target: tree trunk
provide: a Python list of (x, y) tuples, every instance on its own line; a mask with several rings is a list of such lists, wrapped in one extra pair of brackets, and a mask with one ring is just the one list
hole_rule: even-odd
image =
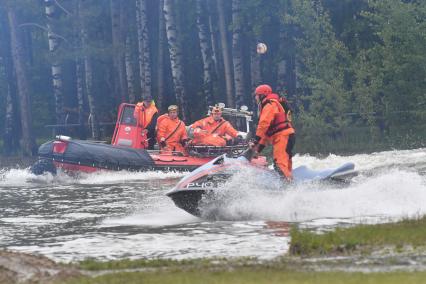
[(174, 5), (173, 0), (164, 0), (164, 13), (166, 28), (166, 33), (167, 37), (171, 63), (172, 74), (176, 99), (180, 107), (182, 115), (182, 119), (185, 120), (187, 115), (186, 111), (184, 83), (181, 45), (178, 38), (176, 33), (177, 27), (174, 15)]
[[(65, 124), (64, 106), (62, 76), (62, 68), (61, 63), (58, 57), (58, 49), (60, 45), (61, 41), (57, 34), (55, 30), (55, 21), (57, 17), (56, 5), (53, 0), (45, 0), (45, 14), (47, 21), (47, 31), (48, 39), (49, 53), (51, 60), (51, 73), (52, 77), (53, 91), (55, 100), (55, 104), (56, 124)], [(57, 128), (54, 132), (60, 134), (63, 132), (63, 128)]]
[(232, 12), (233, 34), (232, 45), (233, 65), (234, 76), (235, 96), (235, 102), (237, 108), (241, 107), (244, 103), (244, 94), (245, 96), (244, 87), (243, 60), (242, 55), (242, 29), (241, 8), (241, 4), (240, 0), (232, 0)]
[(151, 75), (150, 58), (149, 45), (148, 28), (148, 24), (146, 10), (146, 0), (137, 0), (136, 14), (137, 18), (137, 30), (138, 38), (140, 78), (141, 92), (143, 96), (151, 96)]
[[(258, 85), (262, 83), (261, 75), (260, 62), (260, 56), (257, 52), (256, 49), (255, 44), (252, 44), (253, 48), (250, 48), (250, 58), (251, 56), (250, 68), (251, 86), (250, 95), (252, 95), (253, 94), (255, 89)], [(256, 106), (256, 103), (254, 97), (253, 98), (250, 103), (254, 106)], [(256, 110), (255, 108), (252, 109)]]
[(23, 155), (33, 155), (35, 148), (35, 143), (32, 131), (32, 126), (31, 107), (29, 101), (29, 84), (25, 68), (24, 57), (24, 49), (20, 32), (18, 27), (18, 23), (15, 12), (13, 8), (8, 7), (7, 11), (10, 29), (11, 42), (12, 60), (16, 74), (17, 86), (17, 90), (19, 102), (22, 136), (22, 144)]
[(210, 38), (212, 50), (212, 60), (214, 64), (214, 72), (216, 77), (218, 77), (218, 74), (220, 74), (220, 70), (221, 70), (219, 63), (219, 54), (217, 50), (217, 45), (216, 29), (217, 28), (213, 27), (213, 22), (212, 15), (209, 15), (209, 22)]
[(123, 32), (124, 28), (122, 23), (123, 5), (122, 1), (116, 0), (110, 0), (111, 19), (113, 54), (113, 60), (114, 70), (113, 74), (114, 80), (114, 87), (116, 95), (116, 101), (119, 103), (127, 101), (127, 92), (124, 56), (123, 48), (125, 47), (124, 42)]
[[(99, 126), (97, 116), (97, 103), (94, 97), (93, 86), (93, 79), (92, 60), (89, 54), (88, 49), (88, 33), (83, 18), (81, 18), (81, 12), (80, 15), (80, 21), (81, 23), (80, 32), (82, 47), (84, 51), (84, 69), (85, 87), (85, 91), (87, 95), (88, 102), (90, 111), (90, 121), (91, 133), (92, 139), (99, 140), (100, 138)], [(85, 0), (79, 0), (79, 13), (84, 7)]]
[(164, 108), (164, 61), (165, 53), (164, 51), (166, 34), (165, 27), (163, 9), (164, 4), (164, 0), (159, 0), (159, 20), (158, 29), (159, 27), (158, 34), (158, 42), (159, 48), (158, 46), (157, 77), (157, 102), (160, 109)]
[[(4, 109), (5, 113), (4, 122), (3, 150), (3, 154), (7, 156), (13, 154), (18, 148), (19, 140), (17, 136), (17, 123), (14, 123), (16, 114), (16, 107), (15, 103), (16, 93), (14, 73), (12, 60), (11, 57), (10, 46), (4, 45), (0, 45), (0, 78), (6, 85), (5, 107)], [(0, 10), (0, 42), (10, 42), (10, 37), (7, 28), (7, 21), (5, 20), (5, 16), (2, 10)]]
[(98, 140), (100, 139), (100, 135), (98, 122), (97, 115), (97, 108), (96, 103), (93, 92), (93, 75), (91, 58), (87, 55), (86, 54), (84, 58), (85, 80), (85, 90), (87, 94), (89, 107), (90, 111), (90, 121), (91, 133), (92, 139)]
[(287, 74), (287, 65), (288, 65), (285, 57), (284, 50), (289, 47), (287, 46), (289, 41), (283, 24), (282, 24), (280, 28), (279, 39), (279, 47), (280, 57), (277, 66), (277, 79), (276, 92), (281, 94), (286, 92), (288, 87), (288, 82), (286, 82)]
[(197, 0), (197, 23), (199, 40), (203, 63), (203, 80), (204, 78), (203, 90), (207, 106), (215, 104), (214, 103), (212, 84), (212, 72), (213, 66), (212, 53), (210, 43), (210, 31), (205, 19), (207, 18), (206, 15), (207, 14), (205, 4), (206, 4), (205, 0)]
[(224, 4), (223, 0), (217, 0), (217, 6), (219, 21), (219, 28), (221, 41), (222, 55), (224, 63), (225, 74), (226, 92), (227, 104), (230, 108), (235, 106), (234, 101), (233, 89), (232, 64), (231, 59), (229, 53), (226, 24), (225, 15)]
[(10, 65), (7, 58), (0, 54), (0, 66), (4, 66), (4, 78), (7, 83), (5, 106), (5, 114), (3, 143), (3, 153), (7, 156), (11, 154), (16, 150), (16, 146), (14, 144), (15, 139), (14, 138), (14, 108), (13, 101), (12, 97), (14, 93), (13, 80), (13, 75), (10, 73), (14, 71), (13, 70)]
[(77, 91), (78, 113), (79, 135), (80, 139), (86, 139), (86, 132), (84, 114), (84, 93), (83, 64), (81, 60), (82, 59), (77, 58), (76, 61), (76, 77)]
[(3, 152), (6, 156), (11, 154), (14, 152), (14, 148), (13, 129), (13, 107), (12, 94), (10, 89), (9, 86), (7, 91), (6, 98), (6, 102), (5, 114), (4, 135), (3, 139), (4, 143), (3, 148)]
[(214, 68), (212, 73), (213, 77), (212, 79), (213, 85), (213, 93), (216, 101), (226, 102), (226, 92), (224, 70), (223, 62), (220, 51), (220, 37), (218, 29), (218, 19), (217, 6), (216, 2), (211, 0), (207, 2), (208, 4), (208, 14), (210, 37), (210, 44), (212, 48), (212, 59)]
[(126, 75), (127, 85), (129, 100), (130, 103), (135, 103), (136, 101), (136, 94), (134, 82), (134, 73), (132, 64), (132, 60), (131, 45), (130, 35), (126, 35), (125, 59)]

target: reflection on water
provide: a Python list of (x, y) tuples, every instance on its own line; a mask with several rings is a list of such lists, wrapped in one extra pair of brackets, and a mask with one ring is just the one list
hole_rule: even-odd
[(38, 252), (59, 260), (76, 260), (92, 257), (107, 259), (124, 258), (186, 258), (218, 256), (222, 257), (253, 256), (261, 258), (272, 258), (283, 254), (288, 250), (290, 222), (296, 222), (304, 226), (322, 230), (359, 223), (387, 222), (403, 217), (426, 214), (426, 184), (425, 180), (426, 150), (384, 152), (371, 155), (357, 155), (349, 157), (332, 156), (322, 159), (306, 156), (295, 156), (295, 166), (305, 164), (314, 168), (333, 167), (347, 161), (353, 161), (362, 172), (355, 184), (345, 188), (330, 188), (307, 185), (276, 194), (261, 192), (265, 187), (265, 181), (245, 176), (235, 180), (236, 199), (228, 201), (222, 211), (238, 221), (207, 221), (196, 218), (179, 209), (164, 195), (183, 174), (153, 172), (143, 173), (115, 172), (84, 175), (77, 179), (61, 174), (57, 177), (48, 176), (36, 177), (25, 170), (0, 170), (0, 247), (29, 252)]

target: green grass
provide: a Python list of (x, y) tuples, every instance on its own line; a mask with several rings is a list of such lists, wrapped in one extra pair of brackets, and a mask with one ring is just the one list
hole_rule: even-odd
[(219, 263), (226, 260), (222, 259), (190, 259), (184, 260), (162, 259), (139, 259), (133, 260), (127, 259), (108, 261), (103, 262), (92, 259), (88, 259), (83, 261), (82, 261), (77, 264), (78, 268), (91, 271), (112, 270), (126, 269), (145, 268), (174, 267), (181, 267), (191, 265), (208, 266), (215, 262)]
[(211, 270), (172, 271), (142, 272), (125, 272), (105, 275), (92, 278), (90, 277), (83, 277), (71, 280), (65, 283), (71, 284), (78, 283), (107, 283), (162, 283), (187, 284), (196, 283), (211, 284), (230, 283), (237, 284), (266, 283), (270, 284), (277, 283), (322, 283), (326, 284), (341, 283), (372, 283), (370, 284), (379, 283), (394, 284), (405, 283), (425, 283), (426, 272), (402, 272), (380, 273), (371, 273), (367, 274), (363, 273), (327, 272), (306, 272), (292, 271), (273, 268), (261, 267), (263, 268), (242, 268), (230, 270), (211, 271)]
[(406, 246), (418, 247), (426, 245), (426, 217), (412, 220), (404, 220), (399, 222), (393, 223), (374, 225), (360, 225), (348, 228), (338, 228), (333, 231), (320, 234), (306, 230), (302, 230), (294, 226), (291, 230), (291, 236), (290, 253), (293, 255), (307, 256), (318, 255), (344, 254), (349, 254), (354, 252), (367, 253), (372, 249), (389, 247), (393, 247), (397, 251)]

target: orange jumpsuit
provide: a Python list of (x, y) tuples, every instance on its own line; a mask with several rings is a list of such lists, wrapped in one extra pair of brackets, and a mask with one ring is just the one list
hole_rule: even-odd
[(291, 151), (294, 145), (294, 135), (295, 131), (290, 122), (287, 122), (287, 125), (282, 125), (279, 127), (274, 127), (276, 123), (276, 117), (283, 112), (285, 113), (284, 109), (281, 105), (278, 100), (267, 98), (262, 102), (263, 106), (260, 113), (258, 126), (256, 131), (256, 135), (260, 145), (264, 145), (269, 142), (273, 145), (273, 156), (275, 165), (286, 178), (291, 179), (292, 177), (292, 156)]
[(180, 152), (185, 153), (185, 149), (182, 145), (182, 141), (188, 139), (186, 130), (185, 125), (179, 118), (171, 119), (167, 114), (163, 114), (158, 118), (157, 123), (157, 140), (160, 146), (161, 139), (163, 138), (167, 139), (165, 140), (166, 146), (161, 148), (161, 150), (170, 151), (176, 151)]
[(142, 102), (136, 104), (133, 116), (137, 119), (139, 125), (143, 130), (141, 134), (143, 137), (144, 148), (153, 149), (155, 142), (155, 131), (157, 118), (158, 114), (158, 111), (154, 103), (147, 107), (144, 106)]
[(227, 140), (237, 137), (238, 131), (234, 129), (230, 123), (222, 118), (219, 121), (215, 121), (212, 116), (197, 121), (191, 125), (191, 128), (194, 129), (194, 135), (193, 144), (199, 145), (220, 146), (226, 146)]

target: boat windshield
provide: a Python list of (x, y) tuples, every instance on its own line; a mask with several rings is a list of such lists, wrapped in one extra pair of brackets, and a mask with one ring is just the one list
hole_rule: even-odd
[(123, 110), (120, 123), (124, 125), (135, 126), (136, 126), (136, 120), (133, 115), (134, 113), (134, 106), (128, 105), (126, 105)]
[(230, 122), (233, 127), (237, 130), (243, 132), (249, 132), (247, 128), (246, 122), (246, 118), (245, 117), (229, 115), (227, 114), (223, 114), (223, 118)]

